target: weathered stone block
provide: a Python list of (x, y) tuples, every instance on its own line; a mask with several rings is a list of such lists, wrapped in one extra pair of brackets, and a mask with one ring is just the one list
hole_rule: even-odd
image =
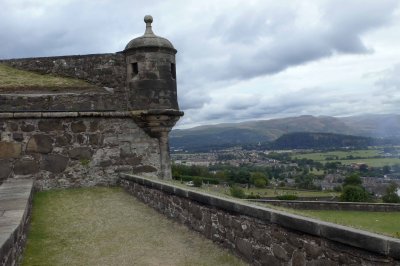
[(323, 252), (321, 247), (315, 244), (308, 243), (304, 243), (304, 249), (307, 255), (313, 259), (315, 259), (322, 255)]
[(75, 159), (79, 160), (84, 159), (88, 160), (92, 158), (93, 152), (90, 148), (86, 147), (79, 147), (71, 149), (68, 153), (71, 159)]
[(0, 160), (0, 181), (6, 179), (7, 179), (11, 172), (11, 166), (9, 161), (7, 160)]
[(261, 264), (264, 265), (278, 266), (283, 264), (282, 262), (277, 259), (274, 255), (266, 254), (262, 254), (260, 260)]
[(49, 154), (43, 156), (42, 165), (42, 169), (49, 171), (53, 173), (59, 173), (63, 172), (66, 168), (69, 160), (69, 158), (58, 154)]
[(101, 145), (102, 145), (102, 135), (100, 134), (91, 134), (89, 135), (88, 136), (89, 140), (89, 144), (92, 145), (96, 145), (94, 146)]
[(58, 146), (65, 146), (71, 143), (72, 137), (70, 134), (66, 133), (60, 136), (57, 136), (55, 140), (55, 144)]
[(8, 121), (7, 126), (10, 131), (17, 131), (18, 129), (18, 124), (14, 122), (9, 122)]
[(30, 159), (20, 159), (22, 160), (18, 160), (14, 165), (14, 174), (21, 175), (35, 174), (35, 173), (39, 172), (39, 165), (37, 161)]
[(59, 131), (63, 130), (62, 124), (62, 120), (58, 119), (43, 119), (38, 122), (38, 126), (39, 130), (44, 132)]
[(388, 243), (389, 255), (398, 260), (400, 260), (400, 240), (390, 240), (392, 241), (388, 241)]
[(249, 260), (252, 260), (252, 245), (248, 240), (239, 238), (236, 241), (236, 246), (238, 250), (243, 256)]
[(12, 136), (14, 140), (19, 142), (22, 141), (23, 141), (23, 134), (21, 133), (14, 132), (12, 135)]
[(21, 126), (21, 130), (24, 132), (31, 132), (35, 130), (35, 126), (31, 124), (22, 123)]
[(94, 132), (98, 130), (99, 128), (99, 121), (94, 121), (90, 122), (89, 130), (92, 132)]
[(374, 234), (367, 232), (349, 228), (343, 226), (331, 224), (323, 223), (320, 225), (321, 231), (321, 236), (331, 240), (337, 241), (341, 243), (346, 244), (364, 249), (381, 254), (387, 254), (388, 252), (387, 241), (384, 239)]
[(27, 149), (26, 147), (27, 152), (47, 153), (51, 152), (53, 148), (53, 140), (49, 135), (37, 134), (38, 135), (33, 135), (29, 140), (27, 144)]
[(291, 263), (292, 266), (305, 266), (306, 264), (306, 258), (303, 252), (299, 250), (298, 250), (293, 253)]
[(338, 263), (325, 258), (321, 258), (323, 259), (311, 260), (313, 261), (307, 261), (306, 264), (308, 266), (337, 266), (338, 264)]
[(286, 213), (284, 213), (276, 211), (277, 212), (270, 213), (272, 214), (271, 219), (271, 221), (284, 227), (308, 233), (312, 235), (317, 235), (317, 237), (320, 233), (320, 229), (318, 223), (310, 219)]
[(76, 133), (85, 132), (86, 130), (86, 126), (83, 121), (79, 121), (71, 123), (71, 128), (72, 132)]
[(76, 137), (76, 141), (80, 144), (86, 144), (86, 138), (87, 140), (86, 136), (85, 136), (82, 134), (78, 134)]
[(266, 246), (270, 246), (272, 242), (272, 239), (270, 235), (264, 230), (258, 229), (254, 229), (253, 231), (252, 229), (252, 234), (253, 238), (257, 240), (257, 242), (261, 243)]
[(20, 143), (8, 142), (4, 141), (0, 141), (0, 158), (4, 158), (2, 159), (9, 158), (17, 158), (20, 156), (22, 148), (22, 146)]
[(282, 260), (287, 261), (289, 260), (288, 254), (287, 254), (286, 250), (279, 245), (275, 244), (272, 244), (272, 251), (275, 257)]
[(143, 166), (138, 166), (133, 168), (132, 170), (133, 174), (146, 173), (156, 172), (157, 170), (156, 168), (152, 166), (145, 165)]

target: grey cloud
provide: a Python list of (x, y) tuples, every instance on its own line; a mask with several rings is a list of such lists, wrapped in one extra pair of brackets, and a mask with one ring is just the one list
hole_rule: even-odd
[(201, 93), (198, 91), (189, 91), (183, 93), (179, 95), (179, 98), (180, 108), (184, 110), (194, 109), (198, 109), (202, 107), (207, 103), (211, 101), (211, 97), (207, 94), (205, 93)]
[(383, 89), (383, 92), (381, 89), (380, 93), (387, 93), (387, 94), (391, 93), (395, 93), (399, 94), (400, 86), (400, 63), (398, 64), (397, 64), (391, 68), (386, 70), (381, 73), (381, 78), (374, 84), (377, 86)]

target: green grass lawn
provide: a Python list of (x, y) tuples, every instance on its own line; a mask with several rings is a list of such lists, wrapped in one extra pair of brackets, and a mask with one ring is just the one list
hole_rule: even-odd
[(85, 88), (87, 89), (96, 87), (84, 81), (79, 79), (67, 78), (50, 75), (43, 75), (36, 73), (28, 71), (19, 70), (2, 64), (0, 64), (0, 89), (3, 90), (8, 89), (13, 90), (26, 89), (30, 89), (51, 88), (55, 90), (59, 88), (81, 88), (79, 89)]
[(348, 226), (389, 236), (400, 238), (400, 212), (374, 212), (352, 211), (319, 210), (292, 210), (285, 208), (286, 212), (287, 211), (306, 216), (334, 223)]
[(96, 188), (82, 189), (56, 190), (36, 193), (34, 197), (32, 219), (25, 252), (24, 252), (22, 265), (36, 266), (57, 265), (245, 265), (242, 261), (205, 238), (181, 225), (170, 220), (136, 199), (119, 188)]

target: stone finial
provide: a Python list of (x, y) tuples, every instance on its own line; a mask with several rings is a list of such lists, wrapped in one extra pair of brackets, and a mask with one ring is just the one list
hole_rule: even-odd
[(146, 28), (145, 35), (154, 35), (154, 33), (153, 33), (151, 24), (153, 21), (153, 17), (151, 15), (147, 15), (144, 17), (144, 21), (146, 24)]

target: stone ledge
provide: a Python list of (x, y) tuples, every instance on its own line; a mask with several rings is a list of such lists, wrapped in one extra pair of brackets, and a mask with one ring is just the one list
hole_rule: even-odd
[(347, 202), (325, 201), (311, 201), (289, 200), (280, 200), (250, 199), (246, 201), (271, 204), (273, 205), (297, 209), (324, 210), (341, 210), (364, 211), (378, 211), (382, 212), (395, 211), (400, 211), (400, 204), (392, 203), (367, 203), (353, 202), (355, 203)]
[(230, 212), (244, 215), (259, 219), (266, 222), (271, 222), (286, 228), (316, 236), (365, 250), (382, 255), (389, 256), (398, 260), (400, 259), (400, 253), (398, 252), (400, 245), (400, 240), (393, 238), (348, 227), (322, 221), (264, 207), (252, 205), (231, 199), (220, 197), (197, 191), (176, 186), (157, 180), (121, 173), (120, 178), (128, 181), (133, 182), (174, 195), (198, 202), (202, 204), (218, 208)]
[(81, 111), (73, 112), (69, 111), (63, 112), (37, 112), (34, 111), (30, 112), (0, 112), (0, 118), (13, 118), (17, 119), (22, 118), (62, 118), (85, 117), (132, 117), (131, 113), (127, 111), (86, 111), (88, 112)]
[(33, 180), (29, 179), (9, 179), (0, 186), (0, 265), (16, 265), (18, 258), (21, 254), (26, 238), (26, 230), (29, 219), (32, 201), (32, 196)]

